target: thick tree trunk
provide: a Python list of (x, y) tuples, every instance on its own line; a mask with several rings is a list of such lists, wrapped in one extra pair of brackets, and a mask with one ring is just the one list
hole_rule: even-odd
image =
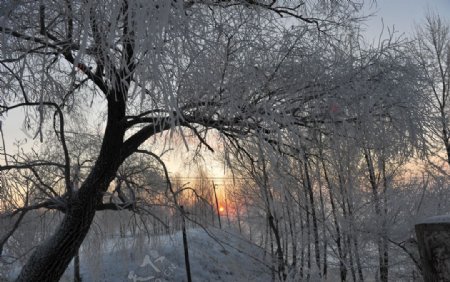
[[(72, 199), (69, 204), (64, 217), (59, 227), (54, 234), (50, 237), (42, 244), (38, 246), (25, 265), (22, 269), (17, 281), (58, 281), (77, 252), (88, 232), (91, 224), (95, 215), (97, 204), (102, 200), (102, 193), (106, 190), (114, 175), (111, 172), (104, 174), (104, 170), (98, 171), (94, 168), (94, 170), (83, 185), (79, 192), (72, 195)], [(102, 172), (99, 177), (96, 172)], [(117, 168), (112, 169), (115, 172)]]
[(80, 270), (80, 261), (79, 250), (78, 250), (75, 256), (74, 261), (74, 282), (82, 282), (82, 280)]
[(123, 139), (125, 130), (122, 121), (125, 114), (125, 105), (123, 100), (117, 99), (114, 97), (124, 97), (123, 93), (110, 93), (108, 96), (108, 118), (102, 145), (97, 161), (90, 173), (78, 191), (72, 190), (72, 187), (67, 187), (69, 194), (68, 202), (64, 217), (60, 225), (53, 235), (49, 237), (46, 241), (37, 247), (23, 268), (17, 280), (25, 282), (36, 281), (42, 282), (47, 281), (58, 281), (77, 252), (88, 232), (95, 215), (97, 204), (101, 203), (103, 194), (108, 188), (110, 183), (114, 178), (119, 167), (123, 159), (122, 153)]
[(52, 236), (44, 243), (37, 248), (23, 268), (17, 280), (25, 282), (34, 281), (58, 281), (62, 275), (79, 248), (89, 230), (95, 214), (95, 198), (83, 205), (74, 205), (70, 207), (56, 233)]

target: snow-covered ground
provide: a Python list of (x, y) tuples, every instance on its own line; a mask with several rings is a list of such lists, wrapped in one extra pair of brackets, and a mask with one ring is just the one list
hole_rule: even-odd
[[(90, 244), (85, 245), (80, 255), (81, 267), (81, 274), (84, 281), (107, 282), (122, 281), (187, 281), (181, 232), (171, 236), (160, 236), (153, 238), (149, 242), (143, 237), (140, 242), (134, 238), (117, 238), (101, 241), (100, 245)], [(193, 281), (271, 281), (271, 273), (269, 267), (268, 257), (264, 255), (264, 251), (237, 234), (232, 232), (216, 229), (188, 229), (189, 256)], [(73, 265), (71, 264), (61, 281), (73, 281)]]
[(417, 224), (435, 224), (446, 223), (450, 223), (450, 214), (445, 214), (447, 215), (442, 215), (427, 217), (421, 219), (417, 221)]

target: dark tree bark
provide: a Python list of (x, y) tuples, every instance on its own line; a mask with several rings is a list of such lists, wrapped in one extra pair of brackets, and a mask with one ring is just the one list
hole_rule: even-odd
[(77, 252), (74, 259), (74, 282), (82, 282), (82, 280), (80, 270), (80, 260), (79, 251), (77, 251)]
[(119, 97), (124, 97), (121, 93), (111, 93), (108, 97), (108, 119), (102, 146), (96, 164), (87, 178), (78, 191), (74, 192), (69, 200), (65, 214), (61, 224), (54, 234), (47, 239), (44, 243), (38, 246), (25, 265), (16, 281), (58, 281), (77, 252), (89, 230), (91, 224), (95, 215), (97, 205), (102, 202), (103, 193), (107, 190), (110, 183), (113, 179), (122, 161), (121, 156), (123, 144), (123, 138), (125, 130), (122, 121), (125, 115), (125, 104), (123, 100), (115, 99), (115, 94)]

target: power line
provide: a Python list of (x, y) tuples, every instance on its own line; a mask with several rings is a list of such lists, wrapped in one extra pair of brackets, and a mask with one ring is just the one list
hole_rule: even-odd
[(248, 177), (188, 177), (184, 177), (180, 176), (182, 177), (169, 177), (172, 179), (176, 180), (180, 179), (185, 180), (204, 180), (202, 179), (211, 180), (252, 180), (252, 178)]

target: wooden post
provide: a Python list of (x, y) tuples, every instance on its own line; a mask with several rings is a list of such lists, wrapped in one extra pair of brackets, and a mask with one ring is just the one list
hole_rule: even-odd
[(422, 266), (422, 272), (425, 282), (431, 282), (450, 281), (450, 217), (440, 216), (429, 218), (420, 223), (416, 224), (415, 228)]
[(182, 214), (182, 228), (183, 242), (185, 259), (185, 263), (187, 276), (188, 282), (192, 282), (189, 257), (188, 246), (186, 230), (185, 223), (185, 213), (184, 208), (185, 207), (181, 206), (180, 207)]

